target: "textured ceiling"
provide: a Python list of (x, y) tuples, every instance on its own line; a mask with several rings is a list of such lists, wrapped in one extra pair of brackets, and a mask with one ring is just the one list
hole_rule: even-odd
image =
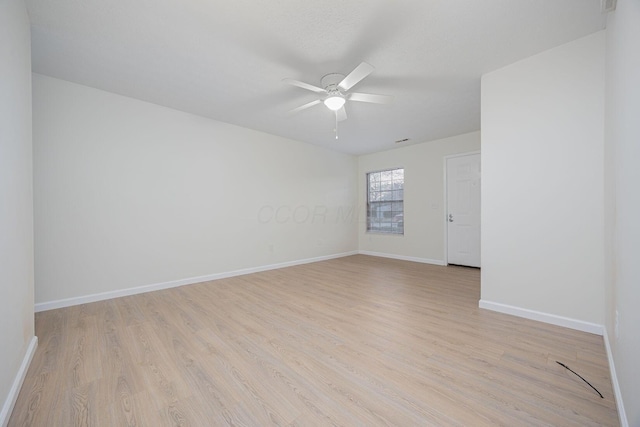
[[(394, 0), (208, 0), (26, 0), (32, 25), (32, 71), (238, 125), (358, 155), (393, 148), (395, 140), (411, 138), (407, 145), (478, 130), (480, 126), (480, 76), (485, 73), (604, 28), (605, 19), (600, 10), (600, 0)], [(287, 111), (317, 98), (315, 93), (281, 83), (283, 78), (292, 78), (318, 86), (323, 75), (333, 72), (347, 74), (363, 60), (375, 66), (375, 71), (351, 91), (394, 95), (394, 103), (387, 105), (347, 102), (348, 120), (339, 123), (339, 139), (335, 141), (333, 113), (321, 104), (288, 117)]]

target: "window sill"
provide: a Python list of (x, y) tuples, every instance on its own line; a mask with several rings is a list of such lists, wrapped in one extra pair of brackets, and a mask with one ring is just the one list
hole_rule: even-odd
[(368, 234), (375, 235), (394, 236), (403, 237), (404, 233), (383, 232), (381, 231), (368, 231), (368, 230), (364, 233)]

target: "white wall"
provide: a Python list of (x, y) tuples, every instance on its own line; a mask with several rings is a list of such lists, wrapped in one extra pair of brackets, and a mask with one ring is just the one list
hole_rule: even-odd
[[(443, 263), (445, 258), (444, 225), (444, 157), (448, 155), (480, 150), (480, 132), (474, 132), (457, 136), (361, 156), (358, 159), (359, 217), (358, 231), (360, 251), (373, 253), (425, 262)], [(394, 235), (366, 233), (366, 173), (400, 166), (405, 169), (404, 235)]]
[(356, 161), (355, 157), (215, 121), (41, 75), (34, 74), (33, 90), (36, 304), (124, 289), (338, 254), (357, 250), (357, 236), (353, 216), (347, 215), (356, 203)]
[(25, 366), (21, 366), (33, 351), (35, 342), (34, 334), (33, 291), (33, 215), (32, 190), (31, 84), (30, 35), (28, 16), (23, 0), (1, 0), (0, 5), (0, 344), (0, 425), (4, 425), (12, 408)]
[[(627, 419), (630, 426), (640, 426), (640, 371), (638, 364), (640, 357), (640, 170), (637, 163), (640, 158), (640, 2), (636, 0), (618, 0), (616, 11), (608, 16), (607, 26), (606, 133), (606, 143), (613, 147), (615, 192), (614, 229), (614, 282), (609, 292), (612, 296), (612, 304), (608, 304), (608, 333)], [(615, 333), (615, 313), (617, 309), (619, 320), (619, 338)]]
[(481, 291), (483, 303), (493, 303), (599, 325), (604, 323), (604, 148), (604, 61), (605, 33), (599, 32), (526, 59), (483, 76), (482, 81), (482, 256)]

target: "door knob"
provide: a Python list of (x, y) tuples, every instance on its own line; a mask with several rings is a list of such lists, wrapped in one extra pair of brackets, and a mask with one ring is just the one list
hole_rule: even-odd
[(449, 222), (453, 222), (453, 218), (452, 214), (449, 214), (448, 219)]

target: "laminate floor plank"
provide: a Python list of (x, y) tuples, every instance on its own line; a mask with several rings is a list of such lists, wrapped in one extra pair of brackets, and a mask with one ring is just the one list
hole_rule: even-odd
[[(358, 255), (37, 313), (36, 328), (39, 343), (8, 426), (423, 426), (619, 426), (603, 337), (480, 309), (479, 269), (452, 266), (446, 267)], [(600, 398), (587, 384), (555, 362), (562, 361), (591, 382), (606, 397)]]

